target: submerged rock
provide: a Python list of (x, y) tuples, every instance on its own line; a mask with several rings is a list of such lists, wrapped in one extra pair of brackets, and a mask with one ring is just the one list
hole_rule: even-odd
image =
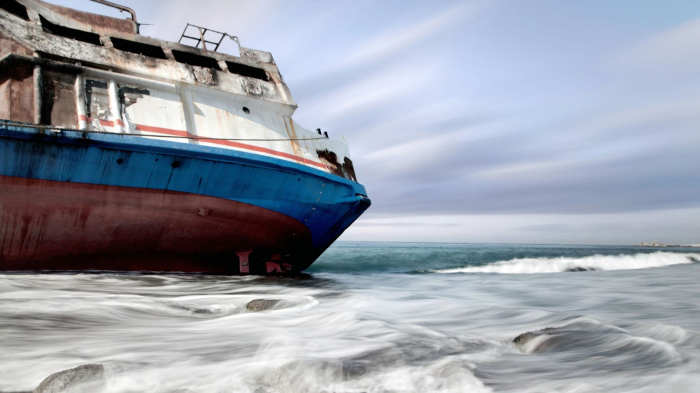
[(559, 327), (550, 327), (535, 331), (523, 333), (515, 338), (513, 342), (521, 351), (532, 354), (545, 352), (574, 350), (584, 348), (590, 350), (597, 346), (602, 344), (614, 335), (621, 335), (630, 336), (625, 332), (617, 327), (589, 324), (573, 324)]
[(530, 353), (537, 353), (542, 352), (548, 348), (552, 343), (548, 338), (562, 331), (563, 327), (549, 327), (536, 331), (523, 333), (514, 338), (512, 342), (522, 351)]
[(665, 367), (674, 367), (684, 363), (684, 358), (671, 343), (644, 336), (636, 336), (619, 327), (590, 320), (581, 320), (559, 327), (550, 327), (545, 329), (523, 333), (513, 340), (514, 345), (523, 353), (532, 354), (541, 354), (556, 353), (558, 360), (578, 361), (584, 358), (589, 359), (595, 359), (596, 366), (602, 370), (607, 369), (612, 365), (619, 370), (623, 369), (639, 371), (657, 369)]
[(87, 364), (52, 374), (43, 380), (33, 393), (93, 393), (102, 391), (105, 385), (104, 376), (104, 367), (100, 364)]
[(251, 301), (246, 305), (246, 309), (250, 311), (263, 311), (268, 310), (280, 303), (280, 300), (264, 299), (256, 299)]
[(560, 327), (550, 327), (535, 331), (524, 333), (514, 338), (513, 342), (522, 352), (529, 353), (536, 353), (556, 351), (585, 350), (590, 352), (595, 351), (607, 352), (610, 348), (608, 344), (611, 341), (627, 340), (632, 337), (624, 330), (615, 326), (583, 321), (579, 321)]
[(578, 266), (580, 267), (575, 267), (567, 269), (566, 268), (566, 272), (580, 272), (593, 271), (597, 271), (598, 269), (590, 267), (582, 267)]

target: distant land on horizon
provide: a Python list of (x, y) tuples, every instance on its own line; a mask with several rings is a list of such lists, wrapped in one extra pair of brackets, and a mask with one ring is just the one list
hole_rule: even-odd
[(468, 244), (481, 245), (485, 244), (504, 245), (508, 244), (513, 245), (532, 245), (555, 246), (593, 246), (598, 247), (602, 246), (607, 247), (641, 247), (674, 248), (700, 248), (700, 244), (683, 244), (647, 243), (643, 242), (638, 244), (585, 244), (563, 243), (532, 243), (510, 242), (461, 242), (447, 241), (443, 242), (437, 241), (392, 241), (370, 240), (339, 240), (335, 243), (380, 243), (411, 244)]

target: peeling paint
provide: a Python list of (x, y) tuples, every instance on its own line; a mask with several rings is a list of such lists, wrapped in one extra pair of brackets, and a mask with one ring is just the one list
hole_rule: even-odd
[(113, 115), (110, 110), (110, 103), (108, 91), (108, 82), (102, 81), (87, 79), (85, 82), (85, 87), (87, 106), (87, 116), (92, 119), (96, 129), (104, 130), (99, 120), (105, 120), (110, 121), (113, 119)]
[(215, 74), (213, 74), (211, 69), (209, 68), (197, 66), (192, 66), (193, 72), (196, 80), (200, 83), (208, 85), (215, 85), (216, 83), (215, 78)]
[(119, 91), (120, 102), (125, 108), (136, 103), (138, 99), (143, 98), (144, 95), (150, 95), (149, 90), (135, 87), (120, 86)]
[(335, 152), (326, 149), (324, 150), (317, 150), (318, 157), (328, 168), (330, 172), (336, 175), (355, 181), (357, 181), (352, 161), (349, 158), (345, 157), (342, 164), (338, 162), (338, 158)]

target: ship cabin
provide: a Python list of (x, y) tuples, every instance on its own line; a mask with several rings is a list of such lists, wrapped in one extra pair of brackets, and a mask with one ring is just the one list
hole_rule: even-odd
[[(116, 133), (151, 140), (164, 140), (175, 143), (202, 145), (249, 152), (300, 164), (356, 181), (353, 165), (344, 138), (334, 139), (302, 127), (291, 119), (297, 106), (270, 53), (240, 46), (238, 37), (188, 24), (179, 42), (171, 42), (140, 35), (136, 14), (131, 10), (103, 0), (92, 0), (131, 13), (128, 18), (123, 19), (83, 12), (37, 0), (3, 0), (0, 4), (0, 121), (41, 126), (48, 132), (79, 130), (88, 133)], [(234, 40), (239, 47), (239, 57), (216, 51), (223, 40)]]

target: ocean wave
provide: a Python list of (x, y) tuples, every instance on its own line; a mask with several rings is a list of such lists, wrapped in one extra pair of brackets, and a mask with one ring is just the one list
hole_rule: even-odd
[(575, 258), (569, 257), (545, 258), (518, 258), (505, 261), (501, 261), (486, 265), (436, 270), (430, 272), (447, 274), (452, 273), (489, 273), (512, 274), (528, 274), (604, 270), (623, 270), (642, 269), (700, 262), (700, 254), (686, 253), (654, 252), (656, 253), (642, 253), (631, 255), (595, 255)]

